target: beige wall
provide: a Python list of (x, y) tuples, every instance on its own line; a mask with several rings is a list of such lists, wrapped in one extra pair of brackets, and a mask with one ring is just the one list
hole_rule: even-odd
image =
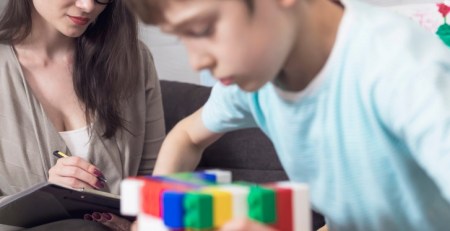
[(189, 65), (188, 56), (185, 49), (177, 38), (163, 33), (157, 28), (143, 25), (140, 25), (140, 35), (141, 39), (150, 49), (154, 57), (158, 74), (160, 79), (171, 80), (199, 84), (201, 81), (198, 73), (194, 72)]

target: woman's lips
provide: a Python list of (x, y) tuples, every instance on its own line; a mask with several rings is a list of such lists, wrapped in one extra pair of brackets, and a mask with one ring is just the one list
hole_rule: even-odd
[(89, 23), (90, 19), (89, 21), (89, 18), (80, 17), (68, 16), (74, 24), (81, 26), (83, 26)]

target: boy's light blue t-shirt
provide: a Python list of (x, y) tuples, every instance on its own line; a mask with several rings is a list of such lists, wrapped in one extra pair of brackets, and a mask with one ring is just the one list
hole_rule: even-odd
[(272, 84), (268, 84), (258, 91), (251, 93), (243, 92), (236, 86), (215, 85), (210, 98), (204, 107), (202, 117), (206, 127), (215, 132), (224, 132), (247, 127), (260, 127), (273, 142), (282, 163), (291, 180), (309, 183), (313, 208), (326, 216), (330, 230), (450, 230), (450, 50), (435, 36), (426, 32), (409, 20), (359, 2), (351, 2), (345, 6), (346, 10), (332, 54), (318, 77), (300, 94), (299, 99), (293, 102), (280, 97)]

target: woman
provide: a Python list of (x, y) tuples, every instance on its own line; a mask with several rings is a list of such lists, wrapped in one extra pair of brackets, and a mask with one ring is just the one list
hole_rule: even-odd
[[(147, 48), (138, 41), (136, 20), (123, 4), (121, 0), (16, 0), (9, 0), (0, 21), (0, 177), (0, 197), (17, 193), (35, 184), (46, 180), (76, 188), (93, 188), (118, 194), (120, 180), (127, 176), (151, 174), (157, 154), (165, 134), (160, 89), (152, 58)], [(58, 160), (52, 154), (56, 149), (72, 156)], [(107, 183), (100, 181), (98, 177), (106, 177)]]

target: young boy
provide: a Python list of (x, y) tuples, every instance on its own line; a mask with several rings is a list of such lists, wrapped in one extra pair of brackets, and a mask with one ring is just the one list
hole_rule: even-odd
[[(405, 19), (357, 1), (343, 1), (342, 4), (326, 0), (129, 0), (130, 5), (137, 10), (144, 22), (157, 25), (165, 31), (179, 36), (188, 49), (192, 66), (197, 70), (208, 69), (222, 82), (214, 87), (209, 100), (201, 109), (182, 121), (170, 132), (162, 147), (154, 174), (193, 170), (201, 158), (202, 150), (228, 131), (251, 127), (260, 127), (273, 142), (282, 163), (291, 180), (309, 184), (313, 208), (325, 216), (330, 230), (447, 230), (450, 223), (450, 50), (437, 38)], [(255, 230), (252, 222), (245, 222), (241, 230)]]

